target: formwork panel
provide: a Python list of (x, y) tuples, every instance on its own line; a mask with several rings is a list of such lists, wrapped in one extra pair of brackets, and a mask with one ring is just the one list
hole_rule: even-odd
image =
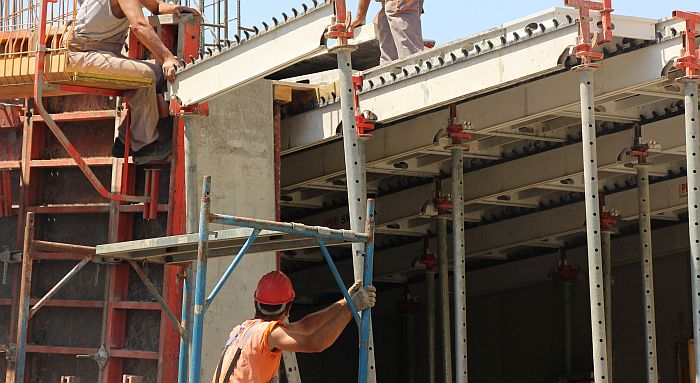
[[(0, 306), (0, 344), (7, 344), (8, 340), (9, 328), (11, 321), (10, 322), (11, 314), (11, 306)], [(4, 361), (5, 358), (0, 358)]]
[(32, 319), (29, 334), (29, 344), (34, 344), (50, 346), (75, 347), (100, 348), (102, 309), (91, 309), (56, 307), (43, 307)]
[[(89, 121), (71, 122), (61, 123), (61, 129), (69, 140), (83, 157), (104, 157), (109, 155), (114, 138), (114, 131), (115, 123), (114, 118)], [(69, 155), (54, 136), (49, 132), (46, 136), (45, 143), (45, 147), (42, 153), (41, 159), (69, 158)], [(38, 129), (47, 129), (45, 125), (41, 122), (35, 122), (34, 127)]]
[(17, 232), (17, 217), (10, 216), (12, 217), (0, 217), (0, 250), (5, 247), (12, 249), (16, 248), (15, 244), (16, 240)]
[[(101, 301), (104, 296), (106, 271), (105, 266), (95, 263), (88, 263), (84, 268), (71, 278), (70, 282), (61, 288), (52, 299), (79, 300), (96, 300)], [(43, 296), (75, 266), (79, 262), (75, 261), (55, 261), (35, 261), (33, 266), (32, 289), (31, 296), (34, 298), (39, 298)]]
[[(40, 202), (43, 204), (69, 204), (104, 203), (108, 201), (101, 197), (78, 168), (64, 168), (42, 169), (36, 174), (40, 174), (40, 182), (42, 186), (40, 193)], [(91, 168), (103, 185), (109, 186), (111, 179), (111, 168), (107, 166)]]
[(0, 128), (0, 161), (18, 161), (21, 157), (22, 137), (21, 128)]
[(160, 322), (160, 311), (136, 310), (129, 310), (126, 316), (126, 326), (125, 349), (134, 350), (158, 352), (159, 348), (160, 326), (156, 325)]
[(42, 240), (61, 242), (90, 246), (94, 246), (107, 242), (108, 224), (108, 219), (106, 215), (102, 214), (79, 214), (69, 215), (48, 214), (37, 217), (37, 221), (36, 238)]

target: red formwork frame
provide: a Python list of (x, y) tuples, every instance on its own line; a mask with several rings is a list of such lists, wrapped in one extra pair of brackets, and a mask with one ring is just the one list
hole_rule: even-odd
[[(52, 300), (47, 306), (74, 308), (104, 308), (102, 342), (110, 356), (101, 372), (100, 383), (117, 383), (122, 381), (124, 358), (157, 360), (157, 382), (176, 382), (180, 341), (178, 331), (166, 317), (157, 303), (127, 301), (130, 269), (128, 265), (109, 265), (105, 301)], [(170, 181), (167, 205), (150, 204), (121, 206), (121, 198), (111, 198), (110, 207), (81, 205), (54, 207), (39, 207), (41, 186), (36, 172), (45, 168), (81, 165), (83, 159), (72, 161), (68, 159), (38, 160), (43, 150), (47, 129), (39, 123), (45, 118), (27, 115), (23, 122), (22, 157), (20, 161), (0, 161), (0, 170), (19, 169), (21, 182), (18, 208), (18, 244), (22, 243), (24, 220), (28, 211), (39, 213), (89, 213), (93, 212), (110, 213), (110, 241), (120, 241), (133, 239), (134, 213), (143, 213), (146, 219), (154, 219), (158, 212), (167, 213), (167, 235), (181, 234), (186, 231), (185, 202), (184, 119), (181, 114), (174, 117), (173, 134), (173, 153), (170, 164)], [(161, 311), (159, 352), (124, 349), (127, 310), (148, 310)], [(189, 57), (196, 57), (199, 47), (199, 20), (191, 17), (183, 20), (177, 25), (159, 25), (158, 31), (165, 44), (179, 56), (189, 61)], [(178, 314), (182, 300), (182, 290), (183, 268), (176, 266), (166, 266), (164, 271), (163, 300)], [(118, 188), (115, 195), (134, 195), (136, 167), (125, 158), (121, 166), (115, 166)], [(49, 116), (56, 122), (95, 120), (114, 118), (114, 114), (103, 111), (68, 113)], [(66, 354), (91, 354), (98, 350), (85, 348), (27, 345), (27, 351), (31, 353)], [(81, 256), (74, 254), (49, 254), (35, 253), (32, 260), (80, 260)], [(12, 324), (17, 322), (18, 299), (1, 299), (0, 305), (12, 305)], [(84, 89), (79, 87), (62, 86), (63, 90), (71, 90), (77, 93), (108, 94), (116, 93), (109, 91)], [(158, 197), (156, 172), (149, 172), (152, 187), (145, 191)], [(142, 50), (133, 38), (130, 42), (130, 57), (139, 58)], [(13, 296), (17, 297), (19, 282), (19, 269), (10, 275), (14, 289)], [(86, 158), (82, 164), (104, 166), (110, 165), (111, 161), (103, 161)], [(6, 381), (14, 382), (12, 367), (8, 366)], [(17, 326), (10, 326), (11, 331), (9, 339), (15, 339)], [(1, 184), (5, 185), (8, 172), (2, 172), (3, 178)], [(7, 188), (3, 187), (1, 194), (5, 197)], [(25, 102), (25, 112), (29, 112), (28, 102)]]

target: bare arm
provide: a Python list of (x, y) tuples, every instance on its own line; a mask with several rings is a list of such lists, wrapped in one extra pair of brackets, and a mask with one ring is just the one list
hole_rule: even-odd
[(175, 59), (171, 52), (167, 49), (153, 29), (144, 15), (141, 9), (142, 5), (139, 0), (118, 0), (119, 6), (129, 20), (132, 31), (145, 47), (155, 55), (158, 61), (164, 63), (169, 59)]
[(366, 17), (370, 2), (370, 0), (359, 0), (356, 16), (352, 22), (350, 26), (354, 28), (365, 24), (366, 20)]
[(287, 327), (298, 333), (305, 334), (310, 334), (316, 331), (330, 319), (346, 308), (342, 305), (335, 303), (327, 308), (310, 314), (298, 321), (288, 324)]
[(351, 313), (345, 301), (341, 300), (325, 309), (310, 315), (301, 320), (302, 323), (293, 323), (286, 327), (278, 326), (271, 333), (268, 339), (269, 345), (274, 348), (292, 352), (322, 352), (333, 344), (340, 335), (352, 317)]

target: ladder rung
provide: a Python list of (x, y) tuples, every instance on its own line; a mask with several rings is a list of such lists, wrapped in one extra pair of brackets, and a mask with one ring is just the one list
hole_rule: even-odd
[[(66, 122), (89, 121), (108, 119), (116, 118), (117, 114), (115, 110), (101, 110), (103, 111), (79, 112), (69, 112), (53, 114), (50, 114), (51, 118), (56, 122)], [(32, 116), (33, 121), (38, 122), (42, 122), (45, 120), (39, 115)]]
[[(52, 204), (37, 206), (32, 206), (28, 208), (28, 211), (40, 214), (81, 214), (104, 213), (108, 213), (110, 207), (109, 203), (90, 203), (86, 204)], [(144, 208), (144, 204), (129, 204), (127, 205), (120, 205), (120, 212), (125, 213), (143, 213)], [(158, 212), (168, 212), (168, 204), (158, 204)]]
[[(57, 167), (74, 167), (78, 164), (71, 158), (56, 158), (58, 159), (40, 160), (31, 160), (30, 166), (35, 167), (41, 167), (39, 168), (48, 167), (54, 168)], [(113, 162), (114, 158), (110, 157), (92, 157), (88, 158), (83, 159), (88, 166), (111, 166)], [(131, 159), (130, 157), (130, 163), (133, 163)]]

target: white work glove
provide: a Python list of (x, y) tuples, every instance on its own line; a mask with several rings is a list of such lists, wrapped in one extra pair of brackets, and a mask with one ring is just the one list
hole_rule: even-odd
[(362, 282), (358, 281), (349, 288), (348, 292), (355, 307), (358, 311), (362, 311), (366, 309), (374, 307), (376, 303), (376, 289), (373, 285), (365, 286), (361, 286)]

